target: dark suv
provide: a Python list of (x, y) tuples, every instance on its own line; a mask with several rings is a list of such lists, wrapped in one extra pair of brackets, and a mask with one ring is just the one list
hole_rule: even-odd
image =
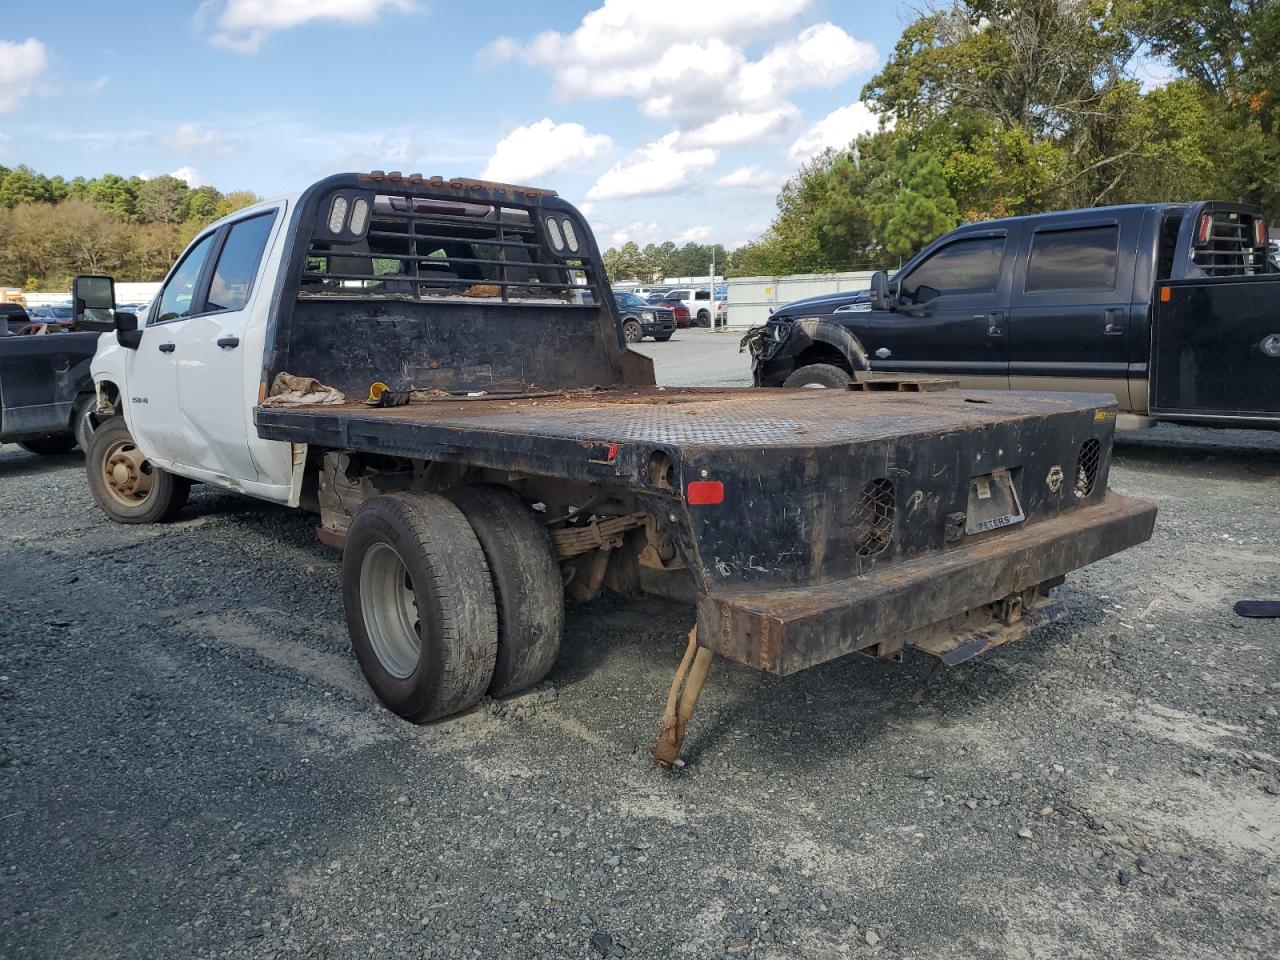
[(629, 343), (639, 342), (647, 335), (660, 342), (669, 341), (676, 329), (676, 323), (673, 311), (667, 308), (654, 306), (635, 294), (628, 292), (614, 292), (613, 296), (623, 324), (624, 339)]

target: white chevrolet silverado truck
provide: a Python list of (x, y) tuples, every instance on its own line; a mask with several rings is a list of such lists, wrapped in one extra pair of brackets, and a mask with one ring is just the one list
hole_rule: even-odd
[(424, 722), (539, 683), (551, 667), (561, 642), (565, 594), (588, 601), (601, 590), (681, 596), (694, 602), (696, 623), (669, 694), (654, 759), (672, 764), (713, 654), (782, 675), (855, 651), (894, 660), (910, 645), (952, 664), (1016, 638), (1057, 615), (1048, 593), (1071, 571), (1149, 538), (1156, 508), (1108, 491), (1115, 398), (949, 390), (936, 382), (837, 391), (655, 387), (651, 360), (629, 350), (592, 233), (576, 208), (543, 188), (373, 172), (334, 175), (292, 197), (260, 203), (212, 225), (196, 237), (167, 276), (144, 321), (116, 308), (111, 278), (84, 275), (74, 282), (77, 324), (103, 331), (91, 366), (99, 423), (86, 456), (88, 486), (103, 511), (118, 523), (162, 522), (179, 512), (196, 481), (315, 512), (321, 541), (342, 551), (343, 603), (355, 656), (378, 698), (402, 717)]

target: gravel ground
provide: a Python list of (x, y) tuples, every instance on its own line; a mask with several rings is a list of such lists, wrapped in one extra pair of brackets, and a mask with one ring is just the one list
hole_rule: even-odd
[[(645, 755), (691, 619), (688, 609), (670, 603), (600, 601), (571, 611), (563, 654), (544, 690), (425, 728), (402, 723), (374, 704), (346, 649), (335, 556), (316, 542), (309, 517), (199, 486), (179, 523), (145, 529), (111, 525), (91, 506), (78, 457), (36, 458), (11, 445), (0, 450), (0, 957), (38, 957), (467, 957), (1264, 958), (1280, 953), (1280, 622), (1234, 618), (1234, 599), (1280, 595), (1280, 435), (1161, 429), (1121, 441), (1112, 486), (1157, 501), (1163, 510), (1153, 542), (1071, 576), (1061, 591), (1071, 616), (1019, 642), (947, 672), (919, 653), (896, 665), (852, 657), (782, 680), (717, 663), (691, 728), (683, 770), (657, 771)], [(685, 333), (668, 344), (647, 344), (666, 383), (734, 376), (736, 337)]]

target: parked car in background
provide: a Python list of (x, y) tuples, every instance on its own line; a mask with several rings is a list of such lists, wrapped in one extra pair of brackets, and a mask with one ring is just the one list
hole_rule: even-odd
[(1062, 211), (967, 224), (937, 239), (889, 279), (883, 271), (872, 277), (871, 291), (814, 298), (780, 307), (750, 338), (758, 386), (841, 386), (856, 378), (932, 375), (958, 380), (966, 388), (1067, 391), (1115, 395), (1121, 413), (1137, 415), (1133, 427), (1157, 421), (1280, 429), (1280, 273), (1268, 258), (1266, 224), (1261, 210), (1230, 202), (1138, 204)]
[(649, 305), (657, 309), (666, 309), (672, 312), (677, 328), (682, 329), (689, 327), (692, 321), (689, 310), (679, 301), (666, 299), (663, 294), (654, 294), (649, 297), (647, 301)]
[(0, 307), (0, 319), (10, 333), (16, 333), (32, 322), (26, 309), (22, 304), (7, 302), (1, 302)]
[(624, 338), (629, 343), (640, 342), (646, 335), (659, 342), (669, 341), (676, 328), (676, 321), (671, 310), (653, 305), (633, 293), (615, 291), (613, 295), (622, 321)]
[(673, 288), (662, 295), (666, 302), (678, 302), (689, 311), (694, 326), (705, 327), (710, 327), (712, 323), (712, 312), (714, 305), (711, 290), (687, 287)]
[(74, 321), (74, 313), (73, 308), (70, 304), (60, 305), (43, 305), (31, 308), (28, 313), (32, 323), (62, 323), (69, 324)]
[(646, 299), (655, 294), (665, 293), (671, 288), (668, 286), (662, 286), (642, 286), (634, 288), (630, 292)]

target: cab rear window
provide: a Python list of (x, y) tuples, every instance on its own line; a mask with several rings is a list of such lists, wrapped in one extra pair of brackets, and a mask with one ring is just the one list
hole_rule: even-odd
[(1113, 289), (1116, 281), (1119, 229), (1116, 224), (1071, 229), (1038, 231), (1033, 238), (1025, 285), (1026, 293), (1088, 289)]

